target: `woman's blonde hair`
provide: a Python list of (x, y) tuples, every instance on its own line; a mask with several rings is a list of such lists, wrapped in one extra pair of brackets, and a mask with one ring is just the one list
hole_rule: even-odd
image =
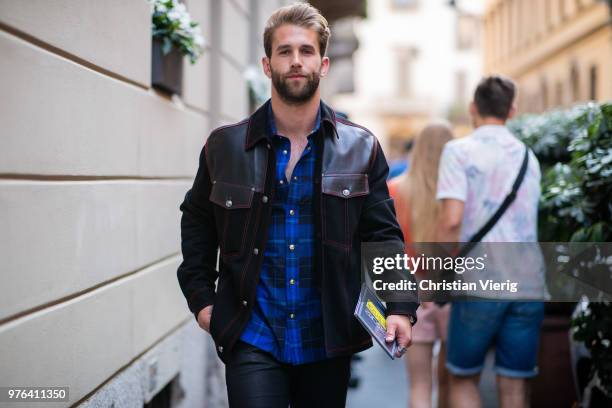
[(416, 138), (412, 151), (409, 170), (398, 179), (398, 193), (409, 203), (410, 213), (410, 229), (413, 242), (433, 242), (435, 238), (435, 228), (439, 210), (439, 206), (436, 200), (436, 193), (438, 177), (438, 168), (443, 147), (449, 141), (453, 139), (452, 129), (447, 121), (438, 120), (425, 127)]

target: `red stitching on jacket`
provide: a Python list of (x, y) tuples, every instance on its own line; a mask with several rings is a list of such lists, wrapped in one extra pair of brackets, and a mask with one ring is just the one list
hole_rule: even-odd
[(374, 136), (374, 134), (368, 129), (362, 126), (342, 118), (336, 118), (336, 121), (344, 124), (350, 126), (359, 128), (365, 131), (371, 135)]
[(212, 131), (211, 130), (211, 135), (214, 133), (224, 129), (238, 126), (242, 125), (250, 120), (249, 118), (248, 118), (233, 124), (223, 125), (216, 128)]

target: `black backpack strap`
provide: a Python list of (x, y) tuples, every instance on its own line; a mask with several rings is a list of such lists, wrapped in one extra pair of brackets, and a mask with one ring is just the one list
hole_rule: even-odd
[(464, 245), (461, 249), (458, 256), (465, 256), (493, 227), (496, 224), (516, 198), (517, 193), (525, 176), (528, 165), (529, 154), (529, 150), (526, 146), (524, 156), (520, 170), (510, 192), (495, 213), (481, 229), (477, 233), (473, 235), (469, 242)]

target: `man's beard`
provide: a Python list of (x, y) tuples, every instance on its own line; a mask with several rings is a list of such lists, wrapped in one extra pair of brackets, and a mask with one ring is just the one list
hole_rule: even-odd
[[(300, 105), (305, 103), (312, 99), (318, 88), (320, 80), (320, 72), (314, 72), (309, 75), (305, 75), (306, 84), (300, 88), (291, 87), (289, 83), (290, 79), (282, 77), (281, 74), (271, 69), (272, 83), (280, 97), (287, 103), (293, 105)], [(302, 73), (290, 73), (285, 76), (295, 75), (297, 74), (302, 75)]]

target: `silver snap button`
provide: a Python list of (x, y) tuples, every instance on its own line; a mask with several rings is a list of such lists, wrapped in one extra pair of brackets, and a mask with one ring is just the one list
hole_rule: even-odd
[(283, 154), (286, 155), (287, 155), (288, 151), (287, 150), (283, 150)]
[(223, 347), (222, 346), (218, 346), (218, 350), (221, 354), (223, 351)]
[(291, 278), (293, 279), (290, 279), (289, 283), (292, 285), (296, 284), (295, 283), (295, 279)]
[(279, 184), (282, 184), (280, 185), (284, 184), (284, 181), (283, 180), (280, 180)]
[(233, 204), (231, 200), (227, 200), (225, 204), (228, 208), (232, 207)]
[(254, 248), (253, 250), (253, 254), (256, 255), (258, 255), (259, 251), (258, 248)]
[(294, 319), (295, 318), (295, 314), (293, 313), (292, 313), (289, 315), (290, 319)]
[(298, 178), (299, 177), (295, 176), (294, 175), (293, 180), (297, 180)]
[(350, 194), (350, 190), (346, 189), (345, 188), (342, 192), (343, 195), (345, 196), (349, 196)]
[(268, 198), (265, 194), (262, 198), (262, 202), (265, 203), (269, 202), (268, 201)]
[(246, 300), (243, 300), (242, 303), (243, 306), (247, 306), (247, 304), (248, 304)]
[(251, 191), (255, 191), (255, 187), (251, 187)]
[(267, 149), (271, 149), (271, 145), (269, 144), (267, 144)]
[(295, 213), (295, 212), (292, 208), (289, 212), (289, 213), (292, 217)]
[(290, 244), (289, 247), (290, 251), (294, 251), (295, 247), (295, 246), (294, 244)]

